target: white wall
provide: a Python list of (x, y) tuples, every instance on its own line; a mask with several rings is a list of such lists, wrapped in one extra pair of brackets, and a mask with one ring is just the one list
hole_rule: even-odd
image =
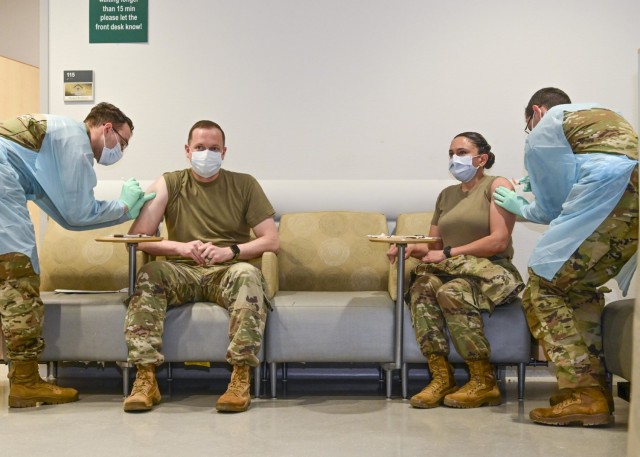
[(464, 130), (475, 130), (485, 134), (498, 158), (492, 173), (515, 177), (522, 175), (523, 108), (534, 91), (549, 84), (563, 88), (577, 101), (597, 101), (619, 110), (637, 126), (637, 49), (640, 42), (640, 1), (618, 0), (613, 8), (594, 0), (539, 1), (535, 2), (399, 0), (327, 0), (322, 2), (299, 0), (241, 1), (223, 0), (149, 1), (149, 42), (145, 44), (88, 44), (88, 2), (83, 0), (49, 1), (48, 62), (49, 112), (83, 118), (92, 105), (62, 102), (63, 70), (95, 70), (96, 101), (112, 101), (132, 117), (136, 127), (133, 143), (124, 161), (110, 168), (98, 167), (99, 179), (118, 179), (126, 175), (151, 180), (165, 171), (187, 166), (182, 152), (188, 130), (195, 121), (206, 117), (220, 122), (227, 134), (228, 153), (225, 168), (252, 173), (260, 179), (447, 179), (447, 151), (452, 136)]

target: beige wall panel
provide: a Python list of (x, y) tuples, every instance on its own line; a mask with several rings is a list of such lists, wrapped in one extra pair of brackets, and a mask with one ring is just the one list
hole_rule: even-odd
[[(39, 112), (39, 69), (35, 67), (0, 56), (0, 120), (6, 119), (20, 114), (29, 113), (35, 113)], [(29, 208), (36, 231), (36, 240), (39, 240), (40, 213), (39, 209), (33, 204), (29, 202)]]
[(0, 119), (5, 119), (20, 114), (39, 111), (39, 69), (30, 65), (25, 64), (0, 56)]

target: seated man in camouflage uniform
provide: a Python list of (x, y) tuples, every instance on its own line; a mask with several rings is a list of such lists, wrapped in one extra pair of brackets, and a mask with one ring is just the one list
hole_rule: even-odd
[[(136, 291), (130, 299), (125, 324), (125, 335), (129, 353), (128, 361), (137, 365), (137, 375), (131, 395), (124, 400), (124, 411), (150, 410), (161, 398), (154, 372), (164, 359), (161, 350), (163, 324), (168, 306), (178, 306), (197, 301), (210, 301), (226, 308), (230, 316), (227, 360), (234, 367), (228, 390), (217, 400), (216, 407), (219, 411), (242, 412), (250, 406), (250, 368), (259, 365), (257, 355), (261, 345), (269, 302), (264, 293), (263, 277), (258, 269), (246, 261), (260, 256), (266, 252), (278, 252), (279, 241), (274, 218), (275, 212), (260, 186), (252, 176), (219, 169), (226, 154), (225, 135), (218, 124), (205, 120), (196, 123), (190, 130), (185, 152), (193, 167), (164, 174), (149, 188), (158, 195), (151, 204), (146, 205), (130, 230), (135, 234), (155, 234), (164, 216), (169, 238), (160, 242), (139, 244), (139, 249), (153, 255), (167, 256), (168, 261), (153, 261), (143, 266), (138, 273)], [(256, 238), (250, 239), (250, 229)]]
[[(532, 96), (525, 110), (526, 131), (532, 131), (525, 142), (525, 163), (535, 200), (530, 203), (505, 188), (497, 188), (495, 195), (496, 202), (504, 208), (533, 222), (549, 224), (549, 228), (538, 241), (529, 261), (529, 280), (523, 295), (523, 303), (531, 332), (541, 343), (549, 359), (556, 365), (559, 393), (550, 398), (551, 408), (536, 408), (529, 413), (534, 422), (552, 425), (582, 424), (587, 426), (609, 424), (613, 410), (613, 400), (607, 386), (603, 361), (600, 320), (604, 304), (605, 283), (622, 273), (634, 270), (638, 239), (638, 137), (632, 126), (619, 114), (594, 104), (572, 104), (567, 94), (557, 88), (543, 88)], [(630, 274), (617, 277), (623, 291), (627, 288)]]

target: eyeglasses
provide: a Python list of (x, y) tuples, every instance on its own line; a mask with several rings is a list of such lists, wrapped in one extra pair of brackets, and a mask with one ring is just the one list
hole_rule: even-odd
[(124, 151), (128, 146), (128, 142), (114, 127), (113, 130), (116, 135), (119, 139), (121, 144), (121, 149)]
[(528, 117), (526, 121), (526, 124), (524, 130), (525, 133), (528, 134), (531, 132), (532, 128), (530, 127), (530, 123), (531, 123), (533, 119), (533, 115), (529, 117)]

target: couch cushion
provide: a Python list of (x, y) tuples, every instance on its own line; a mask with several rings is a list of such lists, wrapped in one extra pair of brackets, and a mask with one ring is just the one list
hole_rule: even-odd
[[(225, 308), (209, 302), (197, 302), (169, 308), (166, 319), (163, 337), (163, 353), (167, 362), (201, 361), (221, 362), (226, 360), (226, 354), (229, 343), (228, 329), (229, 325), (229, 314)], [(259, 351), (258, 358), (262, 360), (263, 349)]]
[(41, 296), (45, 305), (45, 313), (43, 335), (45, 342), (45, 349), (41, 357), (41, 361), (126, 361), (127, 350), (124, 338), (124, 317), (127, 309), (123, 302), (126, 297), (126, 293), (86, 294), (59, 294), (52, 292), (43, 292)]
[[(522, 308), (522, 301), (518, 298), (511, 302), (497, 307), (491, 315), (483, 312), (484, 331), (491, 348), (491, 362), (496, 363), (521, 363), (528, 362), (530, 358), (531, 337)], [(411, 321), (409, 308), (405, 308), (404, 319), (403, 348), (403, 360), (407, 363), (426, 363), (426, 359), (417, 344)], [(450, 361), (456, 363), (464, 362), (456, 350), (452, 343), (450, 343)]]
[(337, 292), (303, 292), (279, 291), (274, 300), (274, 311), (268, 316), (266, 345), (268, 362), (392, 362), (394, 353), (394, 304), (387, 292), (377, 291)]
[(387, 290), (389, 263), (385, 255), (388, 246), (377, 243), (372, 243), (367, 239), (368, 234), (388, 233), (386, 217), (379, 213), (349, 212), (336, 212), (299, 213), (283, 215), (279, 225), (280, 251), (278, 256), (279, 276), (279, 289), (289, 291), (348, 291)]
[[(42, 292), (42, 298), (45, 305), (44, 336), (46, 346), (41, 358), (42, 361), (127, 361), (127, 350), (124, 335), (124, 321), (126, 313), (126, 307), (123, 302), (126, 297), (126, 293), (86, 294), (63, 294), (51, 292)], [(202, 361), (220, 362), (226, 360), (226, 353), (229, 342), (228, 332), (229, 322), (228, 312), (220, 306), (206, 302), (196, 302), (177, 307), (169, 307), (165, 321), (162, 351), (167, 362)], [(258, 355), (262, 359), (263, 350)]]
[[(120, 290), (128, 287), (128, 254), (124, 243), (95, 242), (96, 237), (112, 235), (118, 233), (126, 234), (132, 222), (110, 227), (85, 231), (69, 231), (63, 228), (50, 218), (47, 222), (40, 250), (41, 280), (41, 290), (48, 291), (57, 289), (98, 290)], [(139, 266), (143, 255), (139, 253), (137, 258)]]

